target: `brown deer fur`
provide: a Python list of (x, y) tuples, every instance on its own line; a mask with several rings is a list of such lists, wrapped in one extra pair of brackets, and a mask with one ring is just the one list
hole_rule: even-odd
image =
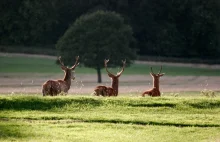
[(101, 86), (97, 86), (94, 91), (95, 91), (96, 94), (101, 94), (103, 96), (117, 96), (118, 94), (119, 78), (123, 72), (125, 67), (126, 61), (126, 60), (121, 62), (123, 63), (122, 70), (115, 75), (109, 72), (107, 68), (107, 64), (109, 60), (104, 60), (104, 64), (109, 77), (111, 78), (111, 87)]
[(113, 88), (111, 87), (101, 86), (97, 86), (94, 90), (94, 94), (97, 96), (101, 96), (99, 95), (104, 96), (115, 96), (115, 92)]
[(151, 69), (150, 75), (152, 76), (153, 80), (153, 89), (145, 91), (142, 95), (144, 98), (146, 94), (153, 97), (160, 96), (161, 94), (160, 95), (159, 84), (159, 78), (165, 74), (163, 73), (161, 73), (162, 67), (162, 65), (160, 69), (160, 70), (157, 74), (153, 73), (152, 66)]
[(45, 82), (42, 86), (42, 90), (43, 96), (47, 96), (47, 95), (51, 96), (55, 96), (61, 93), (61, 92), (68, 93), (69, 88), (70, 90), (71, 83), (71, 79), (73, 79), (74, 81), (75, 78), (73, 74), (74, 69), (79, 65), (78, 61), (79, 57), (80, 56), (76, 57), (76, 61), (74, 65), (70, 68), (69, 68), (65, 66), (64, 65), (61, 60), (61, 57), (59, 57), (59, 61), (61, 65), (61, 69), (65, 72), (64, 78), (61, 80), (49, 80)]
[(107, 91), (106, 89), (107, 93), (107, 95), (110, 96), (116, 96), (116, 92), (115, 91), (112, 87), (107, 87)]
[(100, 96), (107, 96), (107, 87), (105, 86), (97, 86), (94, 90), (94, 95), (98, 96), (102, 95)]

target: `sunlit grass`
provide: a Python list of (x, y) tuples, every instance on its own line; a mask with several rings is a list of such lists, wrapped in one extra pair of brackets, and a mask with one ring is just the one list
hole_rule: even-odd
[(220, 122), (220, 100), (219, 96), (212, 98), (208, 98), (204, 96), (184, 97), (165, 96), (157, 98), (147, 97), (130, 97), (126, 96), (106, 98), (102, 97), (80, 96), (70, 96), (44, 97), (36, 95), (0, 95), (0, 141), (79, 141), (153, 141), (157, 142), (166, 141), (182, 142), (189, 141), (215, 141), (219, 140)]
[(217, 141), (219, 128), (208, 128), (190, 127), (180, 128), (182, 127), (164, 126), (157, 126), (145, 125), (147, 126), (128, 124), (114, 124), (108, 123), (104, 124), (100, 123), (86, 123), (70, 121), (35, 121), (37, 120), (31, 121), (14, 120), (10, 121), (0, 122), (1, 127), (0, 131), (4, 131), (6, 133), (0, 133), (1, 138), (0, 139), (2, 141), (60, 141), (64, 142), (68, 141), (81, 142), (89, 142), (87, 141), (96, 142), (132, 142), (137, 141), (144, 142), (148, 141), (161, 142), (166, 142), (170, 141), (174, 142), (187, 141), (193, 142), (202, 141)]

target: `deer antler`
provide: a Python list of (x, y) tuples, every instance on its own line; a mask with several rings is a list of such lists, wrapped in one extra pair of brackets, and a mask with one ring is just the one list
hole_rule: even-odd
[[(161, 65), (159, 72), (158, 71), (157, 75), (161, 75), (162, 67)], [(151, 74), (155, 75), (155, 72), (154, 74), (153, 70), (151, 66)]]
[(109, 58), (107, 61), (105, 58), (104, 63), (107, 73), (111, 76), (115, 76), (113, 74), (108, 71), (107, 64), (109, 62)]
[(162, 66), (161, 65), (160, 71), (157, 73), (160, 74), (162, 70)]
[(79, 65), (78, 59), (79, 61), (79, 56), (74, 57), (76, 58), (75, 64), (71, 67), (72, 70), (76, 68), (75, 67)]
[(61, 62), (61, 57), (60, 55), (58, 59), (62, 67), (66, 68), (66, 67), (62, 61)]
[(107, 67), (107, 63), (109, 62), (109, 58), (107, 61), (105, 58), (104, 63), (105, 67)]
[(123, 67), (122, 65), (122, 70), (116, 74), (118, 75), (116, 76), (120, 76), (124, 70), (126, 62), (126, 58), (124, 61), (122, 59)]
[(154, 74), (152, 67), (151, 68), (151, 74), (155, 75)]

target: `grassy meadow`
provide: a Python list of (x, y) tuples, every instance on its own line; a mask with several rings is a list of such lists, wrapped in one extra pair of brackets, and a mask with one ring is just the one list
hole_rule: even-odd
[[(72, 141), (77, 142), (136, 142), (134, 141), (145, 142), (216, 142), (220, 141), (220, 93), (215, 91), (216, 97), (208, 97), (198, 92), (183, 92), (183, 94), (167, 93), (158, 98), (146, 97), (138, 97), (136, 94), (130, 95), (123, 94), (117, 97), (95, 97), (88, 94), (80, 95), (74, 95), (50, 97), (44, 97), (40, 94), (0, 94), (0, 142), (6, 142), (13, 141), (22, 142), (26, 141), (33, 142), (43, 141), (60, 142)], [(39, 74), (46, 77), (49, 74), (63, 74), (59, 66), (55, 64), (55, 59), (34, 57), (18, 56), (0, 56), (0, 77), (21, 76), (21, 77)], [(163, 65), (163, 72), (168, 76), (220, 76), (220, 69), (192, 67)], [(126, 68), (125, 75), (149, 75), (151, 65), (156, 73), (161, 65), (146, 64), (134, 64)], [(86, 68), (82, 66), (76, 68), (76, 73), (85, 74), (96, 74), (96, 70), (90, 68)], [(115, 73), (121, 68), (109, 69)]]
[(147, 141), (160, 142), (183, 142), (188, 141), (192, 142), (205, 141), (203, 142), (211, 141), (215, 142), (220, 140), (220, 112), (220, 98), (214, 98), (198, 97), (194, 98), (190, 97), (165, 97), (155, 98), (147, 97), (143, 98), (139, 97), (122, 97), (112, 98), (77, 96), (42, 97), (37, 95), (28, 96), (22, 95), (16, 96), (4, 95), (0, 95), (0, 141), (58, 141), (101, 142), (105, 141), (112, 142), (128, 142), (139, 141), (143, 142)]

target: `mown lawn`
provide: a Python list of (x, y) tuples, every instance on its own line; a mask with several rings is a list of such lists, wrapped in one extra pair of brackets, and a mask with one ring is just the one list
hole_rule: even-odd
[(109, 142), (132, 142), (137, 141), (144, 142), (148, 141), (157, 142), (184, 142), (188, 141), (192, 142), (205, 141), (220, 141), (220, 97), (208, 98), (203, 96), (191, 97), (181, 97), (165, 96), (157, 98), (147, 97), (113, 97), (109, 98), (86, 96), (70, 96), (44, 97), (37, 94), (35, 95), (21, 95), (17, 96), (9, 95), (0, 95), (0, 141), (59, 141), (100, 142), (106, 141)]
[[(62, 73), (62, 72), (59, 66), (55, 64), (55, 60), (53, 59), (44, 58), (38, 57), (33, 57), (11, 56), (0, 56), (0, 73)], [(185, 67), (173, 66), (163, 65), (163, 69), (162, 72), (166, 73), (166, 76), (190, 76), (188, 75), (197, 76), (220, 76), (220, 69), (201, 68), (195, 67)], [(157, 65), (141, 64), (134, 64), (129, 67), (126, 67), (126, 68), (123, 74), (141, 74), (145, 75), (146, 74), (148, 75), (150, 71), (150, 67), (152, 66), (154, 70), (154, 72), (158, 72), (160, 68), (161, 67)], [(83, 65), (80, 66), (76, 68), (76, 73), (89, 74), (96, 74), (96, 70), (95, 69), (83, 67)], [(117, 73), (115, 72), (120, 71), (120, 67), (116, 68), (108, 69), (114, 73)], [(103, 68), (102, 72), (106, 72)], [(121, 65), (121, 63), (118, 64)], [(73, 63), (75, 62), (74, 60)]]

